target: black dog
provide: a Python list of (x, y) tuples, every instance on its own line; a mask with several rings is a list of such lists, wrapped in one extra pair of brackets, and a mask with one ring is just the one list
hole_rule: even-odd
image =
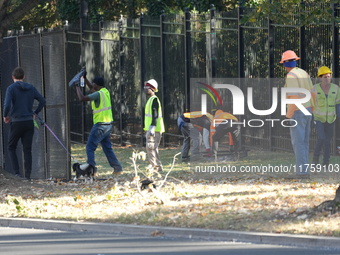
[(141, 190), (149, 189), (149, 185), (152, 184), (152, 186), (155, 190), (156, 189), (156, 185), (155, 185), (153, 180), (147, 179), (143, 180), (141, 182)]
[(89, 180), (91, 184), (93, 182), (95, 175), (97, 171), (97, 168), (92, 166), (87, 163), (82, 164), (76, 163), (74, 163), (72, 167), (74, 172), (76, 173), (74, 180), (75, 181), (81, 177), (84, 177), (85, 179), (85, 183)]

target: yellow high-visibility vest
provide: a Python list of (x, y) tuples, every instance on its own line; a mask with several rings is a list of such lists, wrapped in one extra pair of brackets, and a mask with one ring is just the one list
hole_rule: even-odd
[(158, 110), (158, 119), (157, 117), (155, 132), (159, 132), (161, 133), (165, 132), (164, 121), (163, 122), (162, 112), (162, 108), (159, 100), (157, 96), (155, 95), (151, 97), (150, 97), (147, 102), (145, 106), (144, 125), (144, 131), (148, 131), (150, 126), (152, 122), (152, 108), (153, 100), (157, 100), (158, 102), (159, 107)]
[(100, 95), (100, 103), (98, 107), (97, 108), (94, 101), (91, 102), (91, 104), (93, 112), (93, 122), (94, 124), (99, 123), (106, 123), (113, 122), (112, 109), (110, 96), (110, 92), (105, 88), (103, 88), (98, 91)]
[(313, 111), (314, 116), (314, 120), (321, 121), (319, 122), (326, 123), (324, 122), (333, 123), (336, 119), (336, 104), (340, 104), (340, 96), (339, 87), (336, 85), (331, 83), (327, 98), (326, 96), (320, 85), (320, 83), (319, 83), (314, 86), (314, 88), (313, 92), (316, 93), (316, 104), (314, 112)]

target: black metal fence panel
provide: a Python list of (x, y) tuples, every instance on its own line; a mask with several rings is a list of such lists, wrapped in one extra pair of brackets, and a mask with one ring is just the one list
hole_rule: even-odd
[[(110, 22), (111, 30), (102, 22), (102, 66), (113, 68), (104, 72), (115, 72), (116, 76), (108, 75), (109, 79), (118, 86), (111, 89), (116, 118), (115, 128), (112, 138), (115, 144), (130, 144), (141, 145), (143, 141), (143, 108), (146, 99), (142, 89), (144, 82), (153, 77), (159, 84), (158, 95), (163, 103), (166, 132), (163, 137), (163, 145), (178, 145), (181, 141), (175, 120), (179, 115), (189, 109), (190, 95), (189, 91), (193, 89), (188, 82), (188, 78), (206, 78), (208, 82), (214, 78), (233, 77), (246, 78), (285, 77), (285, 70), (279, 62), (284, 51), (290, 49), (294, 50), (301, 58), (299, 66), (305, 69), (312, 77), (316, 77), (317, 68), (322, 65), (326, 65), (335, 70), (336, 58), (332, 55), (334, 51), (334, 37), (338, 36), (337, 24), (326, 22), (301, 26), (301, 17), (293, 13), (286, 24), (276, 24), (268, 18), (263, 18), (253, 22), (241, 23), (240, 20), (252, 10), (241, 8), (225, 13), (216, 13), (212, 10), (209, 14), (162, 15), (158, 17), (141, 16), (137, 19), (122, 18), (119, 22)], [(284, 150), (291, 151), (290, 136), (286, 128), (272, 128), (267, 122), (261, 129), (244, 128), (243, 133), (244, 146), (275, 150)], [(269, 81), (265, 84), (256, 84), (253, 93), (256, 99), (254, 107), (261, 109), (270, 108), (272, 101), (272, 86), (280, 88), (285, 84), (272, 84), (276, 81)], [(224, 109), (232, 113), (232, 97), (227, 92), (221, 91), (224, 101)], [(90, 32), (85, 30), (85, 45), (91, 50), (95, 49), (96, 40), (88, 40), (86, 36)], [(247, 92), (247, 84), (243, 84), (240, 79), (239, 86), (243, 92)], [(248, 111), (243, 118), (250, 119), (256, 117)], [(110, 33), (115, 38), (110, 41), (104, 38)], [(191, 105), (192, 110), (199, 110), (200, 105)], [(315, 139), (314, 131), (311, 136), (312, 145)], [(274, 113), (270, 117), (274, 118), (282, 117)], [(340, 75), (334, 72), (335, 77)], [(220, 107), (216, 103), (215, 108)]]
[(164, 120), (167, 124), (165, 133), (163, 136), (163, 143), (167, 146), (178, 146), (181, 142), (177, 125), (177, 119), (183, 112), (185, 108), (185, 86), (183, 86), (185, 79), (185, 46), (184, 29), (185, 23), (182, 15), (168, 15), (163, 17), (163, 27), (162, 46), (164, 50), (163, 55), (163, 68), (164, 72), (162, 76), (163, 86), (163, 104)]
[(41, 41), (43, 56), (42, 60), (44, 73), (44, 94), (46, 99), (45, 120), (47, 124), (52, 130), (54, 134), (45, 129), (46, 135), (46, 170), (47, 178), (54, 177), (70, 179), (70, 158), (67, 151), (70, 147), (68, 114), (67, 107), (68, 102), (67, 95), (65, 75), (65, 44), (64, 31), (59, 32), (42, 34)]
[[(79, 25), (72, 24), (66, 27), (66, 43), (65, 47), (66, 69), (66, 80), (67, 82), (71, 80), (75, 74), (79, 72), (83, 65), (81, 57), (82, 55), (82, 35), (81, 30)], [(77, 97), (75, 88), (68, 88), (69, 115), (70, 127), (70, 137), (71, 141), (78, 143), (85, 143), (84, 130), (84, 107), (83, 103), (79, 102)]]
[[(38, 91), (44, 95), (43, 78), (43, 70), (41, 67), (42, 52), (41, 51), (41, 39), (40, 34), (34, 34), (30, 35), (18, 37), (19, 59), (19, 65), (24, 69), (25, 73), (25, 81), (32, 84), (36, 87)], [(45, 155), (46, 145), (44, 139), (45, 134), (44, 132), (44, 128), (35, 129), (33, 140), (32, 154), (34, 155), (34, 159), (32, 162), (32, 171), (31, 178), (45, 178)], [(37, 107), (37, 102), (35, 102), (34, 107)], [(21, 149), (16, 152), (22, 152)], [(45, 117), (42, 114), (41, 117)]]
[[(0, 73), (1, 95), (1, 104), (0, 108), (2, 115), (3, 106), (6, 90), (9, 85), (13, 83), (11, 75), (13, 69), (18, 66), (18, 56), (17, 37), (10, 38), (5, 38), (1, 46), (0, 57)], [(1, 155), (0, 154), (1, 162), (1, 166), (9, 172), (14, 173), (12, 169), (11, 163), (8, 154), (8, 148), (7, 150), (9, 132), (10, 130), (10, 125), (6, 124), (7, 125), (1, 125), (1, 132), (2, 136), (0, 136), (1, 148), (0, 147)], [(18, 154), (19, 163), (22, 161), (22, 155)], [(21, 150), (21, 144), (18, 145), (18, 150)]]

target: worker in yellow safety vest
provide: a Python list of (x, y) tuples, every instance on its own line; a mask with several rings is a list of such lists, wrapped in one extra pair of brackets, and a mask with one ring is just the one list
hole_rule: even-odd
[[(213, 117), (210, 113), (204, 113), (204, 114), (200, 111), (194, 111), (190, 112), (187, 112), (178, 117), (177, 121), (178, 127), (181, 132), (183, 136), (182, 155), (181, 154), (182, 162), (186, 162), (190, 160), (194, 161), (200, 159), (200, 133), (202, 132), (203, 141), (206, 151), (206, 156), (210, 156), (209, 130), (210, 129), (211, 121)], [(191, 148), (191, 156), (189, 156), (190, 146)], [(191, 146), (192, 142), (192, 148)]]
[(331, 140), (333, 135), (334, 125), (337, 115), (337, 111), (340, 115), (340, 88), (335, 84), (331, 83), (331, 76), (332, 72), (327, 66), (323, 66), (318, 69), (318, 76), (320, 80), (320, 83), (315, 84), (313, 90), (313, 96), (315, 97), (316, 101), (315, 109), (313, 113), (314, 117), (314, 122), (316, 130), (317, 137), (317, 141), (315, 147), (312, 164), (318, 164), (322, 149), (323, 151), (323, 165), (328, 168), (330, 156)]
[(87, 143), (86, 148), (87, 159), (87, 163), (81, 166), (82, 169), (93, 168), (94, 172), (97, 171), (95, 159), (95, 152), (97, 148), (99, 143), (100, 143), (110, 165), (114, 169), (113, 174), (121, 174), (123, 170), (121, 165), (116, 156), (112, 148), (112, 144), (110, 138), (111, 133), (113, 126), (113, 120), (111, 103), (110, 92), (105, 88), (104, 81), (103, 77), (95, 77), (92, 83), (87, 79), (85, 73), (84, 78), (85, 82), (90, 89), (92, 93), (84, 95), (80, 87), (78, 85), (76, 88), (78, 99), (81, 101), (91, 101), (91, 105), (93, 112), (93, 126), (90, 132)]
[(158, 92), (158, 84), (156, 80), (150, 79), (145, 83), (144, 90), (148, 98), (145, 106), (144, 123), (144, 131), (146, 131), (146, 148), (149, 162), (153, 170), (159, 172), (163, 170), (163, 167), (160, 158), (158, 149), (161, 139), (162, 134), (165, 130), (162, 112), (161, 104), (159, 98), (155, 94), (155, 92)]
[(216, 160), (220, 140), (226, 135), (229, 135), (229, 143), (231, 151), (233, 151), (237, 150), (238, 146), (238, 140), (240, 133), (240, 125), (239, 125), (234, 122), (238, 122), (238, 118), (233, 115), (220, 109), (215, 112), (210, 128), (210, 143), (212, 147), (212, 151)]

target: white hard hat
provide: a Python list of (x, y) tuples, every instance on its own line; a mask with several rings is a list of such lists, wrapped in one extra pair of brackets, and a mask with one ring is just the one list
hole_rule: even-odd
[(149, 80), (144, 84), (149, 85), (147, 84), (151, 85), (152, 88), (153, 86), (154, 91), (157, 92), (158, 92), (158, 84), (156, 80), (155, 79), (151, 79)]

